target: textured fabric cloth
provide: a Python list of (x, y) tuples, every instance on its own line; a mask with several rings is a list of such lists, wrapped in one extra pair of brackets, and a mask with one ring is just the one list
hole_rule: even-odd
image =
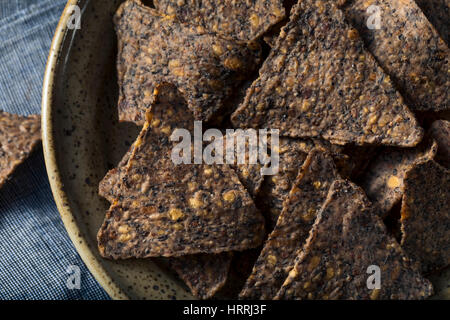
[[(52, 196), (45, 168), (41, 147), (20, 167), (0, 191), (0, 299), (108, 299), (107, 294), (94, 279), (82, 261), (69, 238), (61, 220)], [(65, 0), (0, 0), (0, 108), (8, 112), (24, 115), (40, 113), (41, 91), (46, 62), (53, 34), (65, 5)], [(80, 272), (79, 290), (75, 280), (77, 266)]]

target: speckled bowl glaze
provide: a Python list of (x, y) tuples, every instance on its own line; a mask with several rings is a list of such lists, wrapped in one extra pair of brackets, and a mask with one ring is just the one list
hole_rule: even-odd
[[(113, 15), (122, 0), (69, 0), (56, 31), (49, 56), (43, 87), (42, 114), (43, 142), (47, 169), (54, 197), (62, 218), (70, 237), (79, 253), (91, 272), (113, 299), (193, 299), (184, 285), (171, 273), (166, 269), (161, 267), (163, 261), (143, 260), (112, 261), (101, 258), (97, 248), (96, 236), (109, 205), (105, 200), (98, 196), (98, 183), (109, 169), (117, 163), (138, 135), (139, 129), (131, 124), (119, 123), (116, 105), (118, 90), (115, 71), (116, 39), (112, 21)], [(431, 279), (435, 286), (436, 298), (450, 299), (450, 269), (435, 277)], [(72, 14), (68, 8), (72, 5), (78, 5), (81, 10), (81, 30), (69, 30), (67, 26)]]
[[(69, 0), (60, 20), (52, 44), (48, 60), (43, 89), (42, 113), (44, 150), (47, 169), (54, 197), (63, 221), (70, 237), (77, 250), (93, 275), (113, 299), (193, 299), (187, 289), (176, 277), (161, 266), (162, 262), (153, 260), (138, 260), (114, 261), (103, 259), (98, 253), (96, 235), (108, 208), (108, 202), (97, 195), (98, 183), (109, 169), (117, 163), (139, 133), (138, 128), (130, 124), (119, 123), (116, 108), (118, 90), (115, 71), (116, 39), (112, 19), (114, 13), (121, 2), (117, 0)], [(71, 5), (78, 5), (81, 10), (81, 30), (71, 30), (66, 27), (72, 16)]]

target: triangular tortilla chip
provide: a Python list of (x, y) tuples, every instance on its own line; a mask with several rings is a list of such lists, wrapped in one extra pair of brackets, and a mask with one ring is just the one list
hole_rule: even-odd
[(182, 1), (172, 0), (154, 0), (155, 8), (168, 15), (174, 15), (183, 22), (204, 27), (208, 31), (214, 32), (228, 39), (232, 39), (240, 41), (252, 41), (260, 37), (274, 25), (285, 17), (285, 10), (282, 0), (260, 0), (240, 1), (218, 0), (186, 0)]
[(369, 198), (379, 210), (383, 217), (387, 215), (392, 208), (401, 200), (403, 194), (404, 186), (403, 182), (406, 172), (412, 168), (417, 164), (432, 159), (436, 155), (437, 149), (437, 144), (433, 141), (427, 139), (416, 147), (408, 149), (394, 148), (386, 148), (372, 161), (366, 171), (361, 177), (361, 185)]
[(366, 51), (357, 31), (346, 23), (343, 14), (332, 1), (323, 1), (303, 0), (293, 7), (289, 23), (283, 28), (274, 48), (260, 71), (260, 76), (249, 89), (245, 100), (231, 118), (235, 126), (280, 129), (280, 136), (301, 137), (322, 137), (336, 144), (354, 143), (359, 144), (380, 144), (404, 146), (415, 146), (422, 138), (423, 133), (413, 115), (405, 105), (401, 96), (397, 93), (389, 79), (370, 54)]
[[(409, 107), (414, 110), (430, 110), (437, 111), (449, 109), (450, 93), (448, 89), (450, 85), (449, 68), (450, 51), (448, 47), (417, 5), (414, 0), (373, 0), (369, 1), (363, 0), (349, 0), (344, 8), (345, 14), (351, 23), (360, 33), (367, 47), (384, 70), (392, 79), (407, 102)], [(377, 13), (381, 23), (376, 27)]]
[(401, 214), (401, 228), (402, 234), (401, 245), (407, 254), (418, 263), (423, 273), (427, 273), (441, 269), (450, 265), (450, 172), (432, 160), (416, 166), (407, 173), (404, 181), (405, 187), (402, 203)]
[(232, 255), (229, 253), (223, 253), (221, 254), (201, 254), (190, 256), (184, 256), (177, 258), (170, 258), (169, 261), (170, 266), (176, 271), (180, 278), (184, 281), (196, 298), (204, 299), (208, 299), (214, 296), (224, 285), (227, 280), (231, 262)]
[[(306, 244), (298, 257), (295, 265), (277, 295), (276, 299), (422, 299), (432, 295), (432, 286), (412, 265), (397, 242), (387, 234), (386, 229), (378, 215), (373, 212), (369, 202), (360, 188), (349, 182), (342, 180), (337, 180), (333, 184), (325, 202), (318, 215)], [(381, 284), (377, 289), (377, 283), (368, 278), (372, 275), (375, 279), (378, 268)], [(376, 286), (369, 289), (369, 284)]]
[(29, 155), (41, 140), (41, 136), (40, 125), (41, 123), (39, 115), (33, 115), (26, 117), (8, 113), (0, 110), (0, 186), (1, 188), (14, 171)]
[(273, 299), (283, 283), (294, 264), (295, 259), (306, 240), (317, 214), (326, 198), (332, 183), (338, 176), (333, 160), (328, 154), (318, 149), (313, 149), (309, 154), (302, 167), (288, 198), (284, 203), (282, 212), (273, 231), (266, 242), (263, 249), (243, 290), (239, 297), (246, 299)]
[(433, 122), (430, 129), (430, 133), (431, 137), (435, 140), (438, 146), (437, 155), (436, 153), (435, 161), (442, 165), (448, 169), (450, 169), (450, 121), (442, 120), (437, 121)]
[(189, 107), (197, 120), (209, 120), (217, 111), (223, 107), (226, 99), (230, 97), (234, 89), (246, 75), (252, 72), (259, 63), (260, 55), (260, 48), (256, 45), (248, 46), (219, 38), (196, 27), (179, 23), (176, 19), (160, 14), (154, 9), (144, 6), (137, 1), (128, 0), (120, 7), (115, 16), (115, 22), (119, 45), (119, 50), (117, 66), (120, 91), (119, 96), (119, 119), (123, 121), (132, 121), (142, 125), (145, 121), (145, 112), (154, 100), (154, 88), (161, 83), (170, 83), (176, 85), (188, 102)]
[[(173, 147), (179, 143), (170, 142), (169, 137), (176, 128), (185, 128), (188, 132), (192, 130), (194, 119), (181, 97), (174, 91), (172, 99), (159, 101), (149, 110), (144, 128), (136, 141), (126, 169), (122, 171), (119, 178), (120, 194), (113, 203), (98, 234), (99, 250), (104, 257), (119, 259), (135, 257), (140, 258), (160, 256), (177, 256), (201, 253), (218, 253), (235, 250), (243, 250), (255, 247), (261, 244), (264, 233), (264, 220), (232, 169), (227, 165), (183, 164), (175, 165), (171, 158)], [(161, 114), (171, 114), (174, 121), (167, 123), (160, 122)], [(157, 90), (177, 91), (172, 86), (163, 86)], [(171, 96), (160, 93), (161, 98)]]

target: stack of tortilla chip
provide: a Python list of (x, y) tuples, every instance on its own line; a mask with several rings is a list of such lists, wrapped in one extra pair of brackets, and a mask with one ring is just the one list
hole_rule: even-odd
[[(423, 13), (413, 0), (364, 1), (360, 0), (236, 1), (155, 0), (153, 9), (138, 0), (127, 0), (117, 10), (115, 21), (118, 38), (119, 121), (132, 121), (143, 126), (142, 131), (116, 168), (109, 171), (100, 183), (99, 193), (111, 203), (98, 235), (99, 251), (105, 258), (118, 259), (164, 257), (195, 296), (202, 299), (214, 297), (253, 299), (424, 299), (433, 295), (433, 286), (426, 277), (450, 265), (449, 177), (449, 123), (444, 111), (449, 109), (448, 47), (439, 34), (447, 29), (433, 11)], [(266, 151), (252, 150), (246, 140), (245, 150), (233, 149), (232, 162), (220, 161), (210, 164), (184, 158), (187, 149), (193, 155), (199, 144), (183, 148), (183, 161), (175, 161), (172, 154), (181, 155), (177, 139), (196, 132), (195, 121), (204, 121), (203, 129), (213, 129), (215, 157), (221, 158), (245, 129), (264, 129), (280, 136), (279, 140), (266, 139)], [(372, 10), (380, 10), (383, 23), (375, 28), (365, 28)], [(250, 159), (257, 153), (272, 160), (268, 163), (252, 163)], [(386, 229), (384, 219), (397, 220), (397, 230)], [(430, 125), (423, 119), (430, 116), (438, 120)], [(278, 168), (267, 177), (264, 173), (271, 166)]]

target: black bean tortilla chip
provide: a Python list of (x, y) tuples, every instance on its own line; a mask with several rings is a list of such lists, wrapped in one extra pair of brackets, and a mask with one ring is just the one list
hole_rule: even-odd
[(436, 141), (438, 146), (438, 150), (435, 159), (435, 161), (439, 163), (448, 169), (450, 169), (450, 121), (442, 120), (438, 120), (433, 122), (430, 129), (430, 134), (432, 138)]
[(302, 247), (308, 236), (317, 214), (326, 198), (332, 183), (338, 176), (333, 160), (328, 154), (318, 149), (313, 149), (306, 159), (283, 207), (281, 214), (273, 231), (269, 236), (248, 280), (239, 298), (247, 299), (273, 299), (283, 283), (294, 264), (295, 259)]
[(423, 134), (412, 113), (407, 109), (400, 94), (396, 92), (389, 78), (365, 49), (357, 31), (346, 23), (343, 14), (332, 1), (322, 1), (304, 0), (294, 6), (288, 24), (283, 28), (277, 43), (260, 71), (260, 76), (248, 90), (246, 99), (232, 116), (233, 124), (242, 127), (259, 127), (280, 129), (280, 136), (301, 137), (321, 137), (336, 144), (344, 144), (352, 142), (358, 144), (382, 144), (404, 146), (415, 146), (421, 139)]
[(260, 48), (257, 44), (245, 45), (222, 39), (195, 26), (182, 24), (173, 17), (166, 16), (149, 7), (142, 5), (140, 1), (130, 0), (124, 2), (117, 12), (114, 19), (118, 38), (119, 51), (117, 64), (119, 87), (119, 119), (123, 121), (132, 121), (142, 125), (145, 121), (145, 111), (151, 104), (155, 97), (154, 88), (161, 83), (170, 83), (176, 85), (188, 102), (189, 107), (197, 120), (210, 120), (213, 115), (224, 106), (226, 100), (245, 77), (255, 69), (260, 60)]
[(176, 271), (179, 276), (187, 285), (193, 294), (195, 296), (201, 299), (208, 299), (214, 296), (224, 285), (227, 280), (231, 261), (231, 253), (223, 253), (221, 254), (201, 254), (190, 256), (184, 256), (177, 258), (170, 258), (169, 261), (170, 266)]
[(40, 115), (33, 115), (26, 117), (8, 113), (0, 110), (0, 188), (5, 183), (17, 167), (25, 160), (38, 144), (41, 140), (40, 123)]
[(257, 0), (241, 1), (219, 0), (185, 0), (181, 1), (175, 0), (154, 0), (155, 7), (160, 11), (168, 15), (174, 15), (183, 22), (203, 26), (206, 30), (214, 32), (226, 38), (241, 41), (252, 41), (260, 37), (274, 25), (285, 17), (285, 10), (283, 6), (282, 0)]
[(450, 0), (415, 0), (417, 4), (422, 10), (427, 17), (437, 30), (448, 45), (450, 44)]
[(407, 172), (404, 183), (405, 185), (401, 211), (401, 229), (402, 233), (401, 246), (412, 259), (417, 262), (423, 273), (428, 273), (442, 269), (450, 264), (450, 171), (431, 160), (427, 162), (419, 164)]
[[(384, 70), (392, 79), (412, 110), (431, 110), (436, 111), (449, 109), (450, 94), (448, 89), (450, 85), (450, 78), (448, 73), (450, 52), (448, 47), (430, 23), (414, 0), (397, 0), (393, 1), (379, 0), (368, 1), (364, 0), (349, 0), (344, 8), (345, 14), (351, 23), (360, 33), (367, 47)], [(376, 15), (375, 11), (369, 10), (370, 5), (379, 10), (380, 24), (378, 30), (371, 19)], [(374, 26), (369, 28), (368, 24)]]
[[(342, 180), (337, 180), (333, 185), (322, 208), (319, 213), (306, 244), (297, 259), (294, 267), (278, 293), (275, 299), (356, 299), (360, 300), (373, 299), (422, 299), (432, 295), (432, 285), (422, 277), (412, 264), (396, 241), (387, 234), (386, 229), (380, 218), (372, 209), (368, 200), (361, 189), (349, 182)], [(372, 270), (368, 272), (369, 266), (378, 266), (380, 271), (381, 284), (380, 288), (368, 288), (369, 276), (374, 275)]]
[[(177, 127), (192, 131), (194, 119), (180, 95), (167, 101), (161, 99), (171, 95), (160, 93), (161, 100), (154, 104), (147, 114), (147, 120), (142, 131), (137, 140), (125, 170), (121, 171), (119, 179), (120, 191), (110, 209), (98, 234), (99, 249), (102, 256), (113, 259), (140, 258), (162, 256), (167, 257), (203, 253), (218, 253), (235, 250), (243, 250), (255, 247), (261, 244), (264, 233), (264, 220), (232, 169), (228, 165), (183, 164), (175, 165), (171, 158), (172, 149), (179, 144), (168, 140)], [(160, 122), (161, 114), (172, 114), (171, 118), (180, 120), (167, 123)], [(158, 91), (175, 90), (169, 86), (162, 86)]]
[(426, 139), (415, 148), (401, 149), (403, 148), (386, 148), (376, 157), (371, 162), (365, 173), (360, 177), (361, 185), (369, 198), (379, 209), (383, 217), (387, 215), (392, 208), (401, 200), (403, 194), (405, 173), (417, 164), (432, 159), (436, 155), (437, 149), (437, 145), (434, 141), (430, 141)]

